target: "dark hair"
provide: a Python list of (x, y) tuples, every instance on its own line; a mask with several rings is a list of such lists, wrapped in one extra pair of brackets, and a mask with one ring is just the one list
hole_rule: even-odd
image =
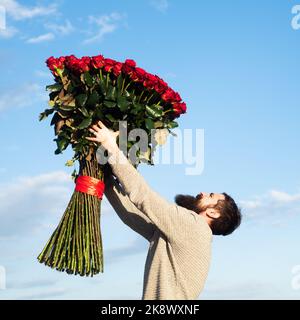
[(221, 235), (225, 236), (231, 234), (240, 225), (242, 216), (241, 215), (241, 210), (236, 204), (234, 200), (227, 194), (223, 193), (225, 200), (219, 200), (215, 207), (220, 213), (220, 217), (216, 218), (211, 221), (210, 226), (214, 235)]

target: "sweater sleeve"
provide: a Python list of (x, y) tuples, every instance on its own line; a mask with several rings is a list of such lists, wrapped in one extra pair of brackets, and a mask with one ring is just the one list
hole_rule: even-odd
[(167, 201), (156, 192), (150, 188), (142, 176), (133, 166), (122, 152), (118, 151), (110, 154), (109, 161), (113, 172), (123, 186), (126, 193), (135, 206), (147, 216), (152, 222), (170, 241), (174, 240), (177, 241), (181, 239), (181, 236), (186, 237), (190, 231), (199, 221), (196, 213), (194, 214), (189, 210), (175, 204)]
[(154, 233), (154, 227), (151, 221), (133, 204), (125, 193), (123, 189), (113, 177), (111, 174), (105, 176), (105, 189), (104, 193), (106, 197), (112, 206), (115, 211), (123, 222), (132, 229), (141, 235), (149, 241), (150, 241)]

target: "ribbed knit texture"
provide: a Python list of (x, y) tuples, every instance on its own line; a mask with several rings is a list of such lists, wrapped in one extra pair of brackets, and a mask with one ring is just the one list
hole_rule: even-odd
[(122, 221), (149, 241), (150, 244), (145, 266), (142, 300), (174, 300), (178, 299), (191, 300), (197, 299), (204, 286), (209, 269), (211, 253), (212, 232), (205, 219), (195, 212), (169, 202), (152, 190), (141, 175), (129, 162), (122, 153), (122, 163), (116, 160), (115, 155), (110, 156), (112, 170), (120, 184), (111, 176), (106, 177), (105, 195)]

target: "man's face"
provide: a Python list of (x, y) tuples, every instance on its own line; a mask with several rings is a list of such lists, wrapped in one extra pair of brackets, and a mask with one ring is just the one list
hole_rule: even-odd
[(212, 208), (221, 200), (225, 200), (225, 196), (224, 194), (214, 193), (210, 193), (200, 192), (196, 197), (196, 199), (200, 202), (198, 202), (200, 207), (204, 209), (205, 208), (210, 207), (208, 208)]

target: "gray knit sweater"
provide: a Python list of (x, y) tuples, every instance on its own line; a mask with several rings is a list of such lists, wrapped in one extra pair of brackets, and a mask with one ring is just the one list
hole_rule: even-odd
[(110, 165), (117, 180), (111, 175), (105, 177), (105, 195), (112, 206), (123, 222), (150, 242), (149, 249), (145, 265), (142, 300), (154, 300), (197, 299), (203, 288), (208, 272), (210, 263), (212, 234), (211, 230), (204, 218), (193, 211), (187, 209), (167, 201), (149, 187), (141, 175), (126, 159), (125, 163), (114, 162)]

